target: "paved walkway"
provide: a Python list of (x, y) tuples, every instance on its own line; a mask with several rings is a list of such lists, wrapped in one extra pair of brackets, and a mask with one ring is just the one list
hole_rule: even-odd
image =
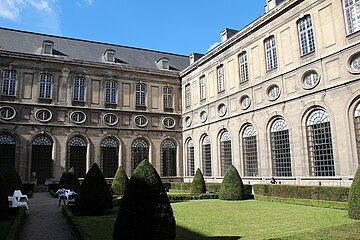
[(30, 240), (34, 239), (39, 240), (66, 240), (75, 239), (72, 235), (71, 231), (62, 215), (61, 211), (61, 207), (58, 207), (58, 200), (50, 196), (49, 192), (37, 192), (32, 195), (32, 197), (28, 202), (29, 208), (26, 212), (26, 216), (23, 224), (20, 230), (19, 240)]

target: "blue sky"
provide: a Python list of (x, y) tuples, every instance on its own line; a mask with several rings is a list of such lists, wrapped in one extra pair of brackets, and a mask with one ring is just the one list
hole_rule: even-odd
[(224, 28), (240, 29), (264, 13), (265, 0), (226, 0), (220, 1), (206, 0), (97, 0), (0, 0), (0, 26), (3, 27), (75, 38), (149, 49), (187, 55), (192, 52), (205, 53), (213, 46), (220, 41), (220, 30)]

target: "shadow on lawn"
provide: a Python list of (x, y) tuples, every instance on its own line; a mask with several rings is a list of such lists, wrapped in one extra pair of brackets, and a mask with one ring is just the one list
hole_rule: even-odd
[(178, 240), (189, 240), (187, 239), (196, 240), (238, 240), (242, 238), (241, 236), (216, 236), (210, 237), (199, 234), (201, 233), (194, 232), (188, 229), (178, 226), (176, 226), (177, 237), (175, 238)]

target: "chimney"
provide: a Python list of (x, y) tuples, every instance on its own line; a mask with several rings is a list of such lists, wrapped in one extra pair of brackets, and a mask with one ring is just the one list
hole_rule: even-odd
[(225, 42), (226, 40), (230, 38), (238, 32), (239, 31), (227, 28), (223, 28), (225, 29), (221, 30), (220, 34), (221, 36), (221, 43)]
[(194, 63), (203, 56), (203, 54), (195, 53), (194, 52), (190, 54), (189, 58), (190, 64), (193, 64)]

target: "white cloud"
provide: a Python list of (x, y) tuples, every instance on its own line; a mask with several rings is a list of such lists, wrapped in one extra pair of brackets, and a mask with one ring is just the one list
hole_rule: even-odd
[(212, 44), (211, 44), (208, 49), (207, 51), (210, 51), (211, 50), (220, 44), (220, 42), (216, 42)]
[(93, 0), (83, 0), (90, 5), (92, 5), (93, 4)]
[(17, 20), (20, 18), (20, 14), (24, 9), (25, 8), (30, 7), (34, 8), (39, 11), (52, 12), (53, 12), (52, 8), (50, 7), (49, 2), (53, 0), (50, 0), (20, 0), (0, 0), (0, 17), (11, 20)]

